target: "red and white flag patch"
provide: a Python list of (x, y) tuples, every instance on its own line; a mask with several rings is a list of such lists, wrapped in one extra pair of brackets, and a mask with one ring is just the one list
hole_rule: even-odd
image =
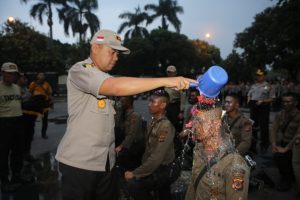
[(96, 41), (100, 42), (104, 41), (104, 36), (97, 36)]

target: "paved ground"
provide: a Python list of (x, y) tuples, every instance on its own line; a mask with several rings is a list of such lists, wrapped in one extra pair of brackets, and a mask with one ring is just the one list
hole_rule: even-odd
[[(57, 164), (54, 157), (57, 146), (64, 133), (66, 127), (67, 109), (66, 98), (62, 97), (55, 98), (54, 110), (49, 113), (49, 122), (48, 133), (49, 139), (46, 140), (41, 138), (40, 130), (41, 126), (40, 119), (36, 124), (36, 131), (33, 143), (32, 144), (32, 154), (40, 159), (35, 162), (30, 164), (28, 162), (25, 169), (35, 173), (34, 182), (23, 187), (13, 195), (4, 195), (0, 196), (0, 199), (4, 199), (41, 200), (61, 200), (59, 174), (57, 171)], [(252, 188), (249, 192), (249, 200), (296, 200), (295, 194), (297, 193), (295, 186), (288, 192), (279, 192), (274, 189), (273, 184), (274, 182), (278, 182), (279, 173), (272, 161), (272, 155), (269, 150), (265, 155), (259, 155), (254, 158), (258, 165), (257, 169), (253, 173), (262, 180), (264, 180), (264, 185), (260, 185), (261, 187)], [(144, 116), (146, 120), (150, 119), (146, 106), (147, 105), (145, 100), (138, 100), (135, 104), (136, 109)], [(244, 113), (248, 114), (248, 109), (243, 109)], [(274, 113), (271, 113), (271, 120), (274, 116)], [(178, 199), (180, 199), (178, 195)]]

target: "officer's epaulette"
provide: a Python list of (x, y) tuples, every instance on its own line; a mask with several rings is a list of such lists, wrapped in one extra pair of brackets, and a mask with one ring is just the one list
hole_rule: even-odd
[(84, 66), (82, 67), (89, 68), (93, 66), (89, 63), (85, 63), (81, 65)]

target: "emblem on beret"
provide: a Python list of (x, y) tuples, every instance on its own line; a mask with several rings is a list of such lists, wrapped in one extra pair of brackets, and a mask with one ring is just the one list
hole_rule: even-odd
[(98, 101), (98, 108), (102, 108), (101, 109), (105, 108), (106, 104), (105, 100), (103, 99), (99, 100)]

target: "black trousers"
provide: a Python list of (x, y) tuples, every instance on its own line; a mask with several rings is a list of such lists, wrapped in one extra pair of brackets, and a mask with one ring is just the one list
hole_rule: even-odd
[[(257, 106), (255, 103), (257, 102), (255, 101), (250, 101), (250, 118), (255, 121), (253, 126), (255, 130), (255, 127), (259, 127), (260, 131), (260, 137), (261, 143), (260, 141), (260, 146), (266, 148), (269, 146), (269, 122), (270, 106), (268, 105), (261, 105)], [(251, 149), (252, 147), (253, 149), (256, 145), (256, 141), (258, 140), (257, 131), (253, 131), (253, 136), (252, 134), (253, 140)]]
[(10, 169), (12, 173), (12, 179), (20, 175), (23, 165), (23, 129), (22, 116), (18, 117), (14, 117), (0, 118), (0, 132), (1, 130), (0, 137), (0, 178), (2, 183), (8, 182), (9, 173)]
[[(292, 151), (290, 150), (285, 153), (276, 153), (273, 155), (275, 164), (276, 164), (279, 170), (280, 176), (281, 174), (281, 179), (285, 181), (290, 184), (294, 179), (294, 176), (292, 164)], [(286, 144), (282, 145), (280, 146), (286, 146)]]
[(42, 128), (41, 132), (42, 136), (46, 136), (46, 132), (48, 127), (48, 111), (45, 111), (42, 118)]
[(26, 154), (30, 154), (31, 148), (31, 144), (33, 139), (34, 133), (35, 123), (37, 116), (35, 115), (27, 114), (23, 114), (23, 118), (24, 136), (24, 153)]
[(59, 163), (59, 169), (62, 175), (61, 179), (62, 183), (62, 199), (65, 200), (118, 200), (119, 192), (116, 173), (114, 169), (111, 171), (108, 170), (104, 172), (95, 171), (91, 171), (77, 168), (63, 164), (64, 163)]
[(130, 196), (131, 196), (136, 200), (151, 200), (156, 199), (152, 196), (154, 195), (158, 195), (158, 199), (161, 200), (171, 200), (170, 185), (170, 183), (166, 183), (166, 181), (168, 180), (160, 178), (158, 180), (156, 176), (151, 175), (140, 179), (133, 179), (127, 182), (127, 188), (129, 192)]

